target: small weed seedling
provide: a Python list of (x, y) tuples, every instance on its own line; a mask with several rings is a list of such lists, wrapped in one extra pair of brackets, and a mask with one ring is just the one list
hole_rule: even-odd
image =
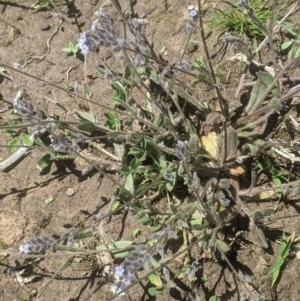
[(213, 10), (213, 20), (211, 26), (215, 27), (220, 29), (220, 36), (227, 32), (231, 32), (237, 34), (241, 37), (245, 35), (252, 38), (259, 39), (263, 38), (266, 34), (267, 31), (265, 26), (266, 22), (271, 16), (272, 13), (270, 8), (266, 7), (264, 4), (265, 1), (259, 0), (251, 0), (249, 1), (239, 1), (236, 6), (224, 1), (228, 7), (228, 9), (221, 9), (217, 8)]
[(79, 45), (77, 44), (73, 44), (73, 43), (69, 41), (68, 46), (67, 46), (63, 48), (62, 47), (62, 51), (68, 55), (71, 55), (76, 56), (79, 50)]
[(295, 233), (294, 233), (289, 236), (287, 236), (283, 233), (280, 243), (279, 250), (279, 255), (277, 260), (276, 261), (268, 271), (266, 277), (271, 277), (272, 279), (272, 287), (273, 287), (278, 279), (279, 276), (282, 271), (283, 266), (285, 263), (288, 256), (290, 255), (291, 247), (294, 241), (295, 237)]
[(281, 49), (284, 51), (288, 51), (291, 58), (299, 58), (300, 56), (300, 29), (299, 25), (291, 23), (292, 22), (285, 22), (282, 27), (283, 27), (283, 29), (287, 31), (290, 36), (290, 37), (289, 41), (285, 42), (281, 45)]

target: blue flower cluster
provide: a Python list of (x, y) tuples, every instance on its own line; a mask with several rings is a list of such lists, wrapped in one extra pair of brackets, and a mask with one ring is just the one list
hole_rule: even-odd
[(25, 243), (20, 245), (19, 249), (20, 253), (27, 254), (41, 254), (45, 253), (46, 250), (51, 249), (55, 252), (56, 251), (56, 247), (57, 241), (53, 239), (46, 236), (40, 236), (42, 237), (35, 238), (30, 240)]
[(114, 276), (115, 276), (117, 282), (116, 283), (112, 285), (111, 290), (116, 294), (124, 294), (123, 291), (125, 289), (133, 283), (136, 278), (134, 273), (130, 270), (126, 270), (123, 265), (117, 265), (115, 268), (114, 272)]
[(98, 14), (98, 19), (94, 21), (91, 25), (89, 30), (80, 34), (78, 44), (81, 51), (85, 56), (91, 51), (96, 51), (101, 47), (108, 47), (112, 45), (117, 46), (119, 42), (120, 44), (124, 44), (123, 40), (118, 38), (114, 26), (114, 20), (109, 16), (105, 14), (102, 9)]
[(82, 54), (86, 56), (89, 53), (90, 49), (90, 48), (87, 42), (87, 32), (84, 32), (80, 34), (79, 41), (79, 47), (81, 51)]
[(142, 268), (145, 262), (149, 267), (151, 264), (151, 258), (150, 254), (148, 254), (146, 245), (138, 245), (125, 259), (123, 263), (119, 265), (115, 266), (114, 273), (115, 278), (116, 282), (112, 285), (111, 290), (116, 294), (123, 294), (123, 291), (129, 286), (135, 282), (136, 278), (135, 273)]

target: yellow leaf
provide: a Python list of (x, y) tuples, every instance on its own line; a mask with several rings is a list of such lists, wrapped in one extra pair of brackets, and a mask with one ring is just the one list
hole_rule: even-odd
[(275, 193), (275, 191), (271, 190), (267, 191), (265, 191), (260, 193), (259, 195), (259, 199), (262, 200), (264, 200), (269, 199), (273, 197)]
[(201, 138), (201, 142), (204, 149), (209, 153), (212, 158), (217, 159), (219, 158), (219, 150), (217, 134), (215, 132), (211, 132), (206, 136), (202, 136)]

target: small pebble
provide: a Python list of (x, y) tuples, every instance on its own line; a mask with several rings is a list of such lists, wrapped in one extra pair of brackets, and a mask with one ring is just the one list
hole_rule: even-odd
[(67, 195), (69, 196), (73, 196), (75, 192), (74, 191), (72, 188), (68, 188), (66, 192)]

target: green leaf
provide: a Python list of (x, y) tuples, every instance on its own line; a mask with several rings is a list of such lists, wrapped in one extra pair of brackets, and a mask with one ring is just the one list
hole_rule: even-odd
[(37, 137), (34, 142), (35, 144), (36, 145), (41, 147), (45, 146), (45, 145), (41, 138), (39, 137)]
[(137, 158), (135, 158), (131, 160), (130, 164), (130, 168), (132, 171), (136, 171), (140, 165), (141, 164), (141, 160)]
[(23, 143), (25, 146), (29, 146), (28, 147), (33, 145), (33, 142), (31, 140), (29, 135), (24, 134), (23, 137)]
[(271, 105), (274, 110), (279, 113), (282, 110), (283, 106), (279, 98), (277, 97), (273, 97), (271, 100)]
[(166, 46), (162, 46), (160, 49), (160, 54), (164, 54), (164, 53), (166, 50), (167, 49)]
[(280, 270), (281, 267), (284, 263), (284, 259), (282, 258), (278, 258), (276, 261), (271, 267), (268, 271), (267, 274), (269, 276), (273, 275), (276, 271)]
[(258, 78), (251, 92), (250, 100), (249, 101), (245, 109), (245, 113), (250, 113), (256, 110), (256, 108), (262, 103), (258, 103), (258, 100), (264, 100), (260, 98), (264, 95), (264, 94), (267, 89), (271, 84), (273, 82), (274, 78), (271, 74), (265, 71), (263, 72), (257, 72)]
[(149, 69), (150, 68), (142, 67), (138, 67), (137, 70), (138, 74), (142, 77), (149, 77), (151, 73)]
[(132, 244), (134, 242), (127, 240), (123, 240), (121, 241), (116, 241), (113, 243), (114, 247), (120, 249), (129, 248)]
[(294, 58), (299, 58), (300, 56), (300, 46), (296, 51), (294, 55)]
[(46, 204), (46, 205), (51, 203), (55, 200), (54, 199), (53, 197), (49, 197), (44, 200), (44, 204)]
[(124, 87), (120, 81), (113, 81), (111, 85), (114, 90), (120, 93), (124, 96), (125, 96), (126, 92), (125, 88)]
[(279, 269), (275, 271), (274, 272), (272, 275), (272, 280), (271, 287), (273, 287), (277, 280), (280, 272), (280, 269)]
[(280, 256), (284, 259), (286, 259), (289, 254), (290, 254), (291, 246), (294, 240), (295, 232), (288, 237), (287, 238), (283, 232), (283, 235), (281, 240), (280, 249)]
[(144, 214), (145, 215), (140, 215), (142, 216), (138, 217), (138, 221), (143, 224), (145, 225), (150, 221), (150, 217), (148, 215)]
[(132, 174), (129, 174), (126, 179), (126, 181), (124, 185), (124, 188), (130, 192), (132, 194), (134, 194), (134, 183), (133, 179)]
[(89, 87), (85, 82), (83, 86), (84, 90), (83, 88), (84, 92), (84, 94), (87, 98), (91, 98), (92, 97), (92, 93)]
[(77, 125), (77, 128), (82, 131), (88, 132), (92, 132), (95, 128), (94, 123), (90, 121), (85, 121)]
[(203, 228), (204, 227), (203, 222), (203, 217), (197, 209), (192, 215), (190, 223), (192, 228), (195, 230), (197, 230), (201, 231)]
[(141, 234), (141, 230), (137, 228), (132, 231), (132, 235), (136, 238), (137, 237)]
[(282, 182), (280, 178), (273, 178), (273, 183), (276, 185), (274, 186), (279, 186), (283, 183)]
[(162, 294), (163, 291), (162, 288), (152, 287), (148, 289), (148, 293), (152, 296), (156, 296), (157, 295)]
[(152, 273), (154, 274), (149, 275), (149, 281), (154, 285), (157, 287), (162, 287), (162, 281), (159, 275), (157, 274), (156, 274)]
[(120, 202), (119, 201), (115, 201), (112, 206), (110, 210), (112, 213), (116, 211), (118, 208), (120, 204)]
[(151, 264), (154, 269), (158, 269), (161, 265), (160, 262), (152, 257), (151, 258)]
[(40, 170), (44, 170), (44, 169), (49, 167), (49, 165), (50, 167), (53, 161), (51, 159), (51, 155), (49, 154), (45, 154), (44, 156), (40, 158), (37, 164), (38, 169)]
[(225, 254), (230, 251), (230, 248), (225, 242), (218, 239), (216, 239), (216, 246), (219, 251), (224, 254), (225, 252)]
[(282, 50), (285, 50), (291, 47), (294, 42), (294, 40), (289, 40), (291, 41), (288, 41), (282, 44), (281, 47)]
[(68, 46), (63, 48), (62, 47), (62, 52), (66, 52), (68, 54), (72, 52), (72, 51)]
[(218, 300), (217, 296), (213, 295), (215, 296), (211, 296), (209, 299), (209, 301), (217, 301)]
[(256, 145), (248, 143), (246, 143), (246, 146), (249, 148), (251, 155), (256, 156), (259, 150), (259, 149)]
[(111, 111), (107, 111), (109, 112), (105, 112), (105, 117), (106, 115), (107, 121), (105, 122), (105, 126), (109, 127), (111, 129), (115, 130), (119, 130), (121, 128), (121, 124), (120, 120), (119, 115), (117, 112)]
[(111, 252), (114, 258), (120, 258), (118, 259), (122, 258), (126, 258), (130, 253), (129, 251), (116, 251), (112, 250)]
[(272, 278), (272, 282), (271, 286), (273, 287), (277, 280), (280, 273), (280, 270), (282, 266), (284, 263), (284, 259), (279, 257), (269, 270), (267, 274), (267, 276), (271, 276)]
[(112, 100), (113, 104), (121, 106), (129, 112), (134, 113), (135, 113), (133, 108), (131, 107), (133, 106), (131, 106), (125, 102), (125, 96), (119, 94), (115, 94), (112, 96)]
[(127, 241), (123, 240), (125, 241), (117, 241), (113, 243), (113, 248), (118, 249), (120, 249), (120, 250), (112, 250), (111, 252), (115, 259), (116, 258), (124, 258), (128, 256), (130, 252), (128, 251), (130, 250), (122, 250), (121, 249), (125, 249), (130, 247), (132, 245), (132, 241)]
[(97, 121), (95, 117), (91, 112), (79, 111), (77, 112), (79, 116), (83, 119), (91, 122), (94, 123)]
[(67, 54), (71, 54), (75, 55), (78, 51), (79, 49), (79, 45), (77, 45), (79, 44), (75, 45), (71, 42), (69, 42), (67, 47), (61, 48), (63, 49), (61, 50)]
[(9, 152), (13, 152), (12, 153), (16, 151), (19, 147), (19, 138), (17, 137), (13, 139), (9, 142), (8, 146)]
[(161, 227), (161, 225), (159, 224), (157, 225), (150, 226), (151, 232), (155, 232), (159, 230)]
[(123, 73), (123, 78), (126, 79), (130, 79), (131, 71), (128, 65), (126, 65)]

